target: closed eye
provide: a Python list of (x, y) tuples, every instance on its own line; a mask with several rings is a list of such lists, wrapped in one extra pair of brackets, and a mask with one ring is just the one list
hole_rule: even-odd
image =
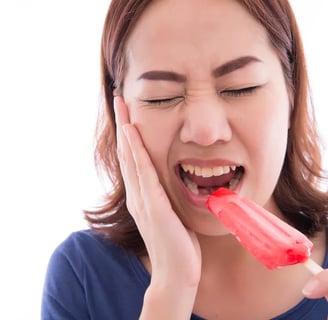
[(249, 95), (253, 93), (258, 89), (259, 89), (259, 86), (251, 86), (253, 87), (249, 87), (238, 89), (224, 90), (219, 93), (222, 95), (237, 97)]
[(180, 102), (185, 97), (178, 96), (176, 97), (169, 98), (155, 99), (146, 99), (141, 101), (145, 103), (147, 104), (154, 105), (169, 105)]

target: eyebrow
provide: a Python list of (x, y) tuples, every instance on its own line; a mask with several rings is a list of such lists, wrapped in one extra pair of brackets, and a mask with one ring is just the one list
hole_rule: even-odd
[(186, 76), (183, 75), (175, 72), (167, 71), (153, 70), (155, 71), (149, 71), (142, 74), (138, 77), (138, 80), (144, 79), (147, 80), (160, 80), (177, 82), (179, 83), (184, 82), (187, 80)]
[[(212, 76), (215, 78), (221, 77), (234, 71), (242, 68), (252, 63), (257, 62), (262, 62), (261, 60), (253, 56), (245, 56), (229, 61), (216, 68), (212, 72)], [(175, 72), (169, 71), (155, 70), (151, 70), (153, 71), (148, 71), (142, 74), (138, 78), (138, 80), (144, 79), (145, 80), (157, 80), (177, 82), (179, 83), (186, 82), (187, 78), (185, 75)]]
[(218, 67), (212, 72), (212, 74), (215, 78), (224, 76), (225, 75), (234, 71), (242, 68), (252, 63), (257, 62), (263, 62), (263, 61), (253, 56), (244, 56), (239, 58), (229, 61)]

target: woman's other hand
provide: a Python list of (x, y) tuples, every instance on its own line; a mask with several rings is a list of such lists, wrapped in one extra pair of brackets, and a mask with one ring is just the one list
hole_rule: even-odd
[(328, 302), (328, 269), (326, 269), (312, 277), (306, 284), (304, 287), (303, 292), (304, 295), (309, 298), (317, 298), (326, 297), (326, 298)]

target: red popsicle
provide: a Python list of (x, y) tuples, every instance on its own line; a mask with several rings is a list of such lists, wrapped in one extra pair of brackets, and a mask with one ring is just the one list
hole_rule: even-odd
[(313, 248), (313, 244), (307, 237), (297, 230), (268, 211), (248, 199), (243, 198), (236, 193), (226, 188), (220, 188), (209, 196), (207, 203), (209, 209), (230, 231), (247, 250), (269, 269), (275, 269), (284, 266), (300, 263), (304, 263), (313, 274), (323, 271), (321, 267), (309, 258)]

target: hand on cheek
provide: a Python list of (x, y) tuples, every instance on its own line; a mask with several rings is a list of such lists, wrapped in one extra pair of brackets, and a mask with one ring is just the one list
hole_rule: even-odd
[[(143, 144), (142, 139), (136, 127), (130, 123), (128, 108), (121, 97), (116, 97), (114, 103), (117, 128), (117, 141), (119, 162), (124, 181), (127, 197), (127, 205), (130, 213), (134, 218), (141, 233), (143, 226), (142, 221), (148, 213), (148, 209), (157, 203), (159, 199), (163, 199), (164, 205), (170, 208), (170, 204), (160, 183), (155, 169), (146, 149)], [(158, 208), (155, 212), (159, 211), (160, 206), (157, 205)]]
[[(129, 212), (133, 217), (147, 249), (152, 269), (152, 283), (159, 287), (191, 287), (196, 290), (200, 279), (201, 261), (199, 244), (195, 234), (184, 227), (177, 215), (173, 210), (169, 199), (160, 182), (158, 175), (150, 157), (143, 143), (142, 138), (134, 125), (130, 124), (128, 110), (121, 97), (115, 97), (115, 111), (117, 131), (118, 157), (126, 191), (126, 201)], [(187, 273), (185, 265), (189, 266)]]

